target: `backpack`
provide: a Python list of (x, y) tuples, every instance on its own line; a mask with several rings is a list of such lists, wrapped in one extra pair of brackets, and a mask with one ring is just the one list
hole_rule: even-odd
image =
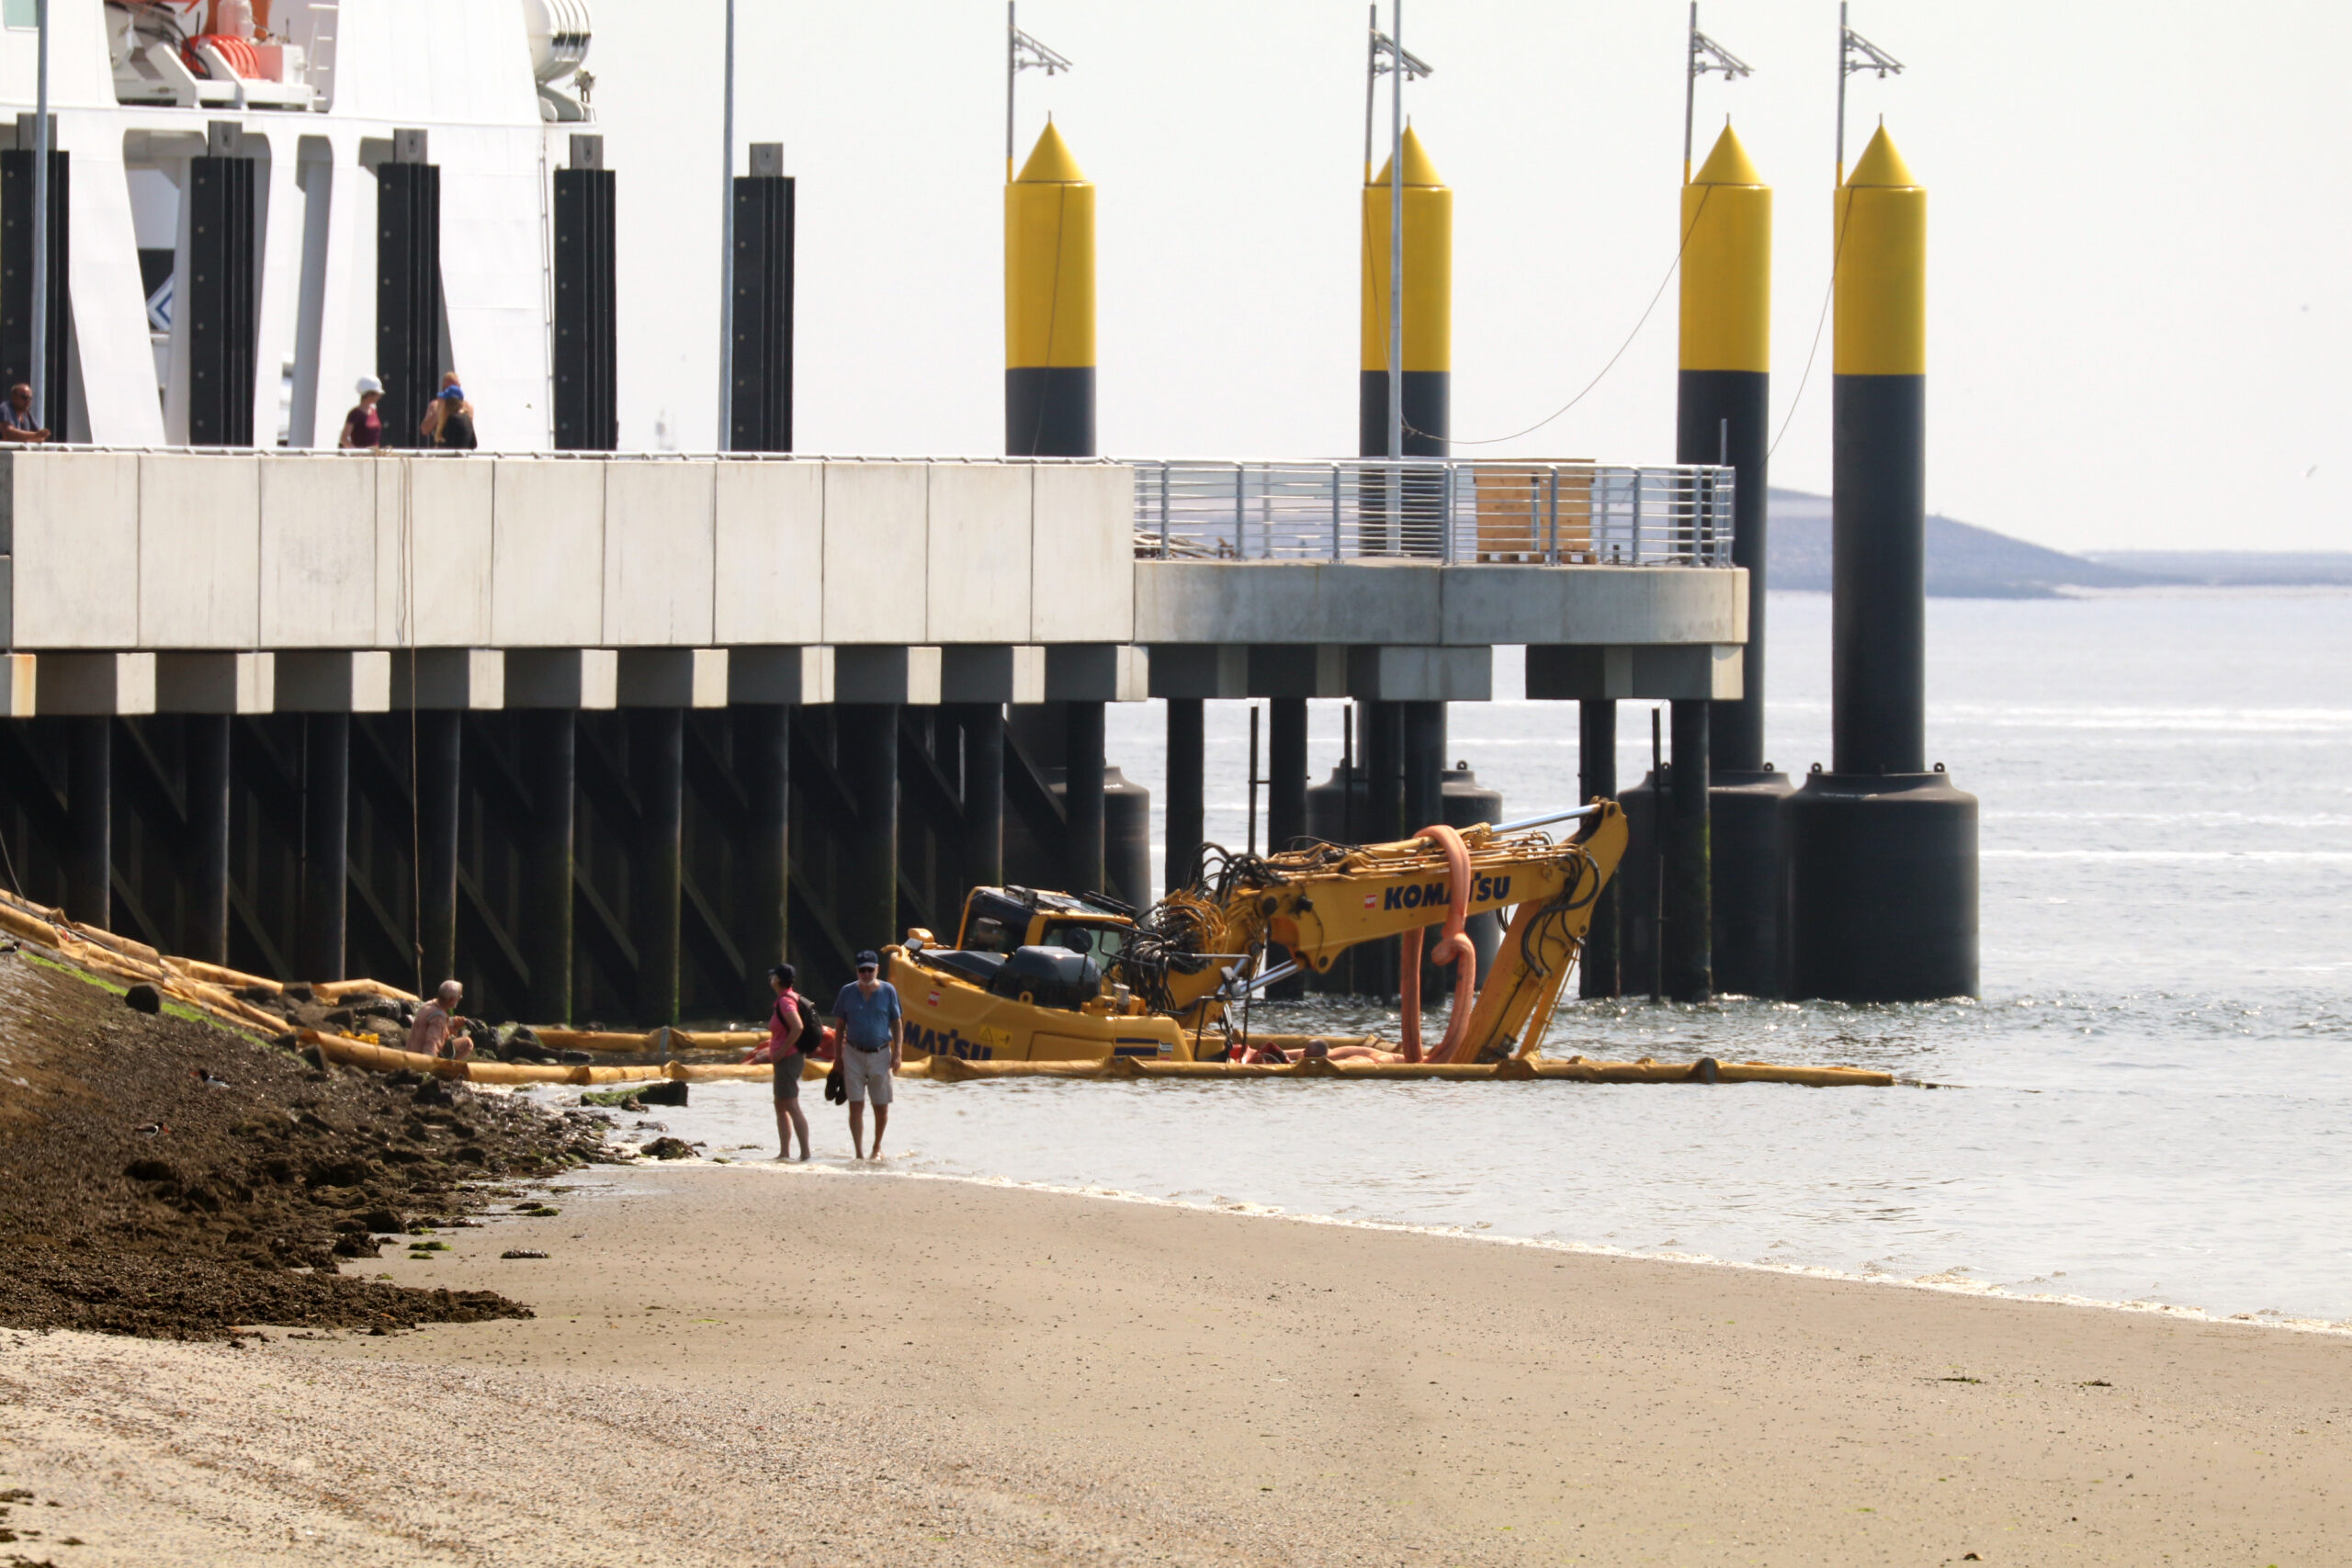
[(810, 1057), (817, 1056), (826, 1037), (826, 1032), (816, 1010), (808, 997), (795, 989), (794, 998), (801, 1030), (795, 1042), (795, 1053)]

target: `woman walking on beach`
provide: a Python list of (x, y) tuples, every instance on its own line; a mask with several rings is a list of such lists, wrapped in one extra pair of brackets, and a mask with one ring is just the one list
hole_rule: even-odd
[(803, 1163), (810, 1158), (808, 1124), (798, 1100), (805, 1055), (805, 1029), (800, 1010), (802, 1004), (792, 986), (797, 974), (791, 964), (780, 964), (771, 969), (769, 977), (775, 997), (769, 1021), (768, 1059), (772, 1065), (775, 1105), (780, 1145), (779, 1160), (789, 1160), (793, 1138), (797, 1131)]

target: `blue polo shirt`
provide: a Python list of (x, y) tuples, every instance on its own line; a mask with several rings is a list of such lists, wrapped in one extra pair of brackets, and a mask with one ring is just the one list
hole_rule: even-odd
[(878, 982), (872, 995), (865, 994), (854, 981), (840, 991), (832, 1010), (844, 1022), (847, 1045), (868, 1052), (888, 1048), (894, 1027), (903, 1015), (898, 992), (888, 981)]

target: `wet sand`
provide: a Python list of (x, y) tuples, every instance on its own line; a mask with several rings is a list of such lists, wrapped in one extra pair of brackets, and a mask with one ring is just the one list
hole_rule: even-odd
[[(695, 1168), (590, 1172), (551, 1219), (497, 1219), (431, 1264), (387, 1259), (383, 1270), (527, 1301), (537, 1318), (230, 1348), (0, 1332), (0, 1488), (32, 1491), (6, 1524), (45, 1532), (9, 1549), (71, 1562), (636, 1562), (2311, 1563), (2352, 1560), (2352, 1338), (1362, 1230), (862, 1172)], [(512, 1247), (545, 1248), (548, 1260), (500, 1261)]]

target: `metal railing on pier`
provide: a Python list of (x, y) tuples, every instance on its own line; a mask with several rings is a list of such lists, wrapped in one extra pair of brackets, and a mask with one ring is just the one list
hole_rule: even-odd
[(1449, 563), (1727, 567), (1732, 564), (1734, 468), (1712, 466), (1636, 467), (1509, 459), (1468, 461), (1369, 459), (1317, 463), (1129, 459), (1136, 474), (1136, 543), (1138, 558), (1207, 560), (1416, 558)]

